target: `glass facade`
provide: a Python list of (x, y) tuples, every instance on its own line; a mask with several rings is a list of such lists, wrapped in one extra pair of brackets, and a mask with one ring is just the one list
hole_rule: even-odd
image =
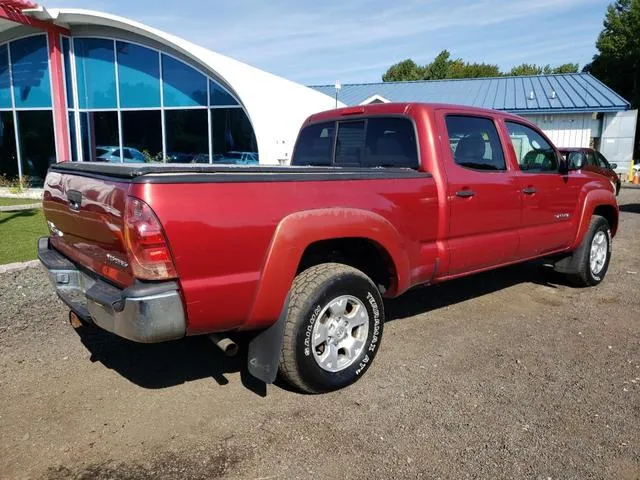
[(8, 47), (6, 44), (0, 46), (0, 108), (12, 108), (11, 89), (11, 83), (8, 53)]
[[(257, 163), (258, 155), (255, 135), (248, 116), (236, 98), (221, 85), (197, 69), (163, 52), (136, 44), (114, 39), (74, 37), (68, 50), (63, 47), (66, 56), (74, 56), (80, 129), (76, 129), (78, 138), (71, 145), (82, 145), (81, 151), (74, 152), (72, 157), (83, 161), (201, 163), (248, 163)], [(73, 99), (69, 98), (68, 104), (72, 110)], [(64, 65), (73, 63), (69, 57)]]
[(116, 89), (115, 60), (114, 44), (113, 40), (90, 38), (78, 38), (73, 39), (75, 55), (75, 62), (78, 96), (79, 108), (96, 109), (117, 108)]
[(20, 135), (20, 146), (22, 170), (22, 175), (28, 177), (30, 185), (36, 187), (42, 187), (48, 167), (56, 162), (53, 117), (51, 110), (23, 110), (17, 112), (18, 128)]
[[(114, 38), (80, 37), (61, 37), (65, 87), (69, 124), (68, 144), (72, 161), (213, 163), (258, 163), (256, 138), (248, 116), (238, 101), (223, 85), (194, 67), (162, 51)], [(56, 140), (52, 107), (51, 77), (46, 34), (37, 34), (13, 40), (0, 46), (0, 174), (12, 179), (21, 174), (29, 179), (33, 186), (41, 186), (49, 165), (56, 161)]]
[(120, 101), (121, 108), (140, 108), (160, 106), (160, 76), (159, 53), (144, 47), (123, 42), (116, 42), (118, 66)]
[(9, 44), (15, 105), (16, 108), (51, 108), (51, 88), (46, 35), (38, 35), (15, 40)]
[(43, 33), (13, 40), (0, 46), (0, 176), (11, 180), (22, 174), (23, 178), (28, 178), (30, 184), (35, 187), (41, 187), (48, 166), (56, 160), (53, 122), (51, 85), (47, 38)]

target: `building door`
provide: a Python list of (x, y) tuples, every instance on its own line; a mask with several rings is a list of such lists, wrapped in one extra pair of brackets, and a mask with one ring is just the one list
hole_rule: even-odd
[(634, 151), (634, 143), (638, 110), (630, 110), (628, 111), (618, 112), (604, 115), (602, 134), (599, 151), (606, 157), (609, 162), (617, 164), (616, 172), (621, 173), (628, 173), (630, 169)]

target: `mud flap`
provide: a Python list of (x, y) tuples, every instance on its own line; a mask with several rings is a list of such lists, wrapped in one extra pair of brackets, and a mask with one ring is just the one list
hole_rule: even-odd
[(276, 379), (281, 353), (283, 346), (285, 325), (288, 309), (290, 295), (288, 294), (279, 318), (277, 322), (257, 335), (249, 344), (248, 355), (248, 370), (250, 374), (268, 384), (273, 383)]

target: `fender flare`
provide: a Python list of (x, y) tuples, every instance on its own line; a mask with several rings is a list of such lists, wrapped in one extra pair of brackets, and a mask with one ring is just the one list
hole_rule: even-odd
[(402, 236), (389, 221), (375, 212), (351, 208), (329, 208), (297, 212), (285, 217), (277, 227), (266, 255), (251, 312), (241, 330), (259, 329), (270, 326), (279, 316), (286, 297), (290, 289), (304, 251), (310, 245), (319, 241), (346, 238), (362, 238), (375, 242), (388, 253), (396, 271), (395, 290), (402, 291), (408, 288), (410, 280), (410, 267)]
[(590, 224), (591, 219), (597, 207), (609, 207), (615, 211), (615, 221), (611, 228), (612, 236), (615, 236), (617, 230), (619, 213), (618, 205), (614, 195), (610, 192), (600, 189), (587, 192), (584, 199), (581, 213), (575, 239), (571, 247), (571, 251), (577, 249), (583, 241)]

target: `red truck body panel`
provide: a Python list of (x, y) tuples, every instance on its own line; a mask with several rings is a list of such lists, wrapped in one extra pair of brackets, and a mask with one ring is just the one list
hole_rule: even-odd
[[(355, 181), (165, 184), (139, 184), (132, 186), (130, 194), (147, 202), (163, 224), (170, 243), (186, 303), (190, 333), (208, 332), (213, 324), (221, 330), (264, 327), (278, 317), (281, 306), (272, 299), (285, 297), (305, 248), (313, 243), (324, 239), (367, 236), (385, 248), (398, 266), (398, 282), (400, 291), (431, 279), (436, 258), (435, 245), (437, 222), (415, 222), (416, 218), (437, 218), (436, 188), (432, 177), (411, 179)], [(278, 265), (275, 270), (265, 270), (265, 265)], [(206, 205), (207, 216), (202, 216), (202, 205)], [(278, 228), (283, 235), (276, 235)]]
[[(156, 171), (124, 182), (79, 173), (52, 171), (47, 178), (44, 205), (46, 217), (64, 232), (72, 232), (65, 241), (53, 241), (53, 246), (73, 260), (124, 288), (134, 281), (130, 271), (105, 263), (104, 254), (126, 255), (122, 240), (122, 214), (127, 195), (143, 200), (152, 208), (164, 229), (174, 261), (187, 315), (187, 332), (193, 334), (267, 327), (277, 319), (307, 247), (323, 240), (352, 238), (365, 239), (386, 253), (393, 267), (393, 279), (386, 294), (393, 297), (418, 284), (433, 283), (512, 263), (576, 249), (585, 233), (591, 216), (597, 208), (610, 209), (613, 235), (617, 226), (617, 203), (606, 178), (586, 172), (524, 174), (521, 170), (504, 121), (516, 122), (540, 132), (536, 126), (517, 116), (494, 111), (446, 105), (406, 104), (382, 104), (324, 112), (310, 117), (305, 124), (380, 115), (403, 116), (412, 120), (417, 134), (420, 168), (410, 175), (394, 169), (365, 178), (341, 178), (343, 170), (336, 168), (316, 179), (311, 175), (290, 181), (288, 169), (270, 169), (240, 178), (242, 169), (229, 170), (197, 180), (190, 172), (176, 177)], [(508, 170), (495, 173), (476, 171), (456, 165), (448, 142), (445, 115), (463, 115), (487, 118), (495, 122)], [(69, 213), (67, 206), (68, 189), (78, 189), (88, 201), (80, 212)], [(474, 196), (458, 196), (464, 190), (473, 190)]]

